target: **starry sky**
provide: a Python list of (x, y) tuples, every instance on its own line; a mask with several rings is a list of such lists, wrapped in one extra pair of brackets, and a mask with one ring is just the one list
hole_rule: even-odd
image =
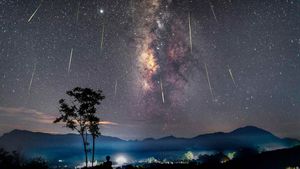
[(246, 125), (252, 125), (266, 129), (281, 137), (289, 137), (300, 138), (300, 59), (300, 1), (294, 0), (125, 0), (0, 0), (0, 9), (0, 135), (15, 128), (54, 133), (66, 133), (70, 131), (57, 124), (52, 124), (53, 119), (58, 115), (58, 100), (66, 97), (65, 92), (77, 86), (103, 90), (106, 98), (98, 108), (99, 115), (102, 121), (102, 134), (115, 136), (126, 139), (136, 139), (173, 135), (183, 137), (191, 137), (208, 132), (227, 131)]

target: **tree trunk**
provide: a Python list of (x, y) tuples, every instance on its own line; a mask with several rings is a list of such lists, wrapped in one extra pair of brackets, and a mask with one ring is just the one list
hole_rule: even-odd
[(88, 167), (88, 158), (87, 153), (86, 140), (84, 137), (84, 134), (81, 134), (81, 135), (83, 142), (84, 146), (85, 160), (86, 167)]
[(95, 146), (95, 136), (93, 136), (93, 140), (92, 151), (92, 168), (93, 166), (94, 160)]

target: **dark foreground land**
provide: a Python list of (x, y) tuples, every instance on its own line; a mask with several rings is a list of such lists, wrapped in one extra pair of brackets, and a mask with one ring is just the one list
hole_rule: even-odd
[[(131, 165), (123, 166), (122, 169), (139, 169), (143, 168), (148, 169), (297, 169), (300, 165), (300, 146), (297, 147), (266, 152), (261, 153), (259, 154), (245, 153), (231, 160), (224, 162), (220, 162), (220, 159), (216, 158), (211, 158), (204, 162), (203, 164), (198, 161), (194, 161), (184, 164), (161, 164), (157, 163), (137, 165), (135, 166)], [(41, 159), (34, 159), (30, 161), (24, 162), (20, 162), (22, 161), (17, 153), (9, 153), (0, 148), (0, 169), (50, 169), (45, 161)], [(95, 167), (91, 167), (88, 169), (106, 169), (102, 166), (97, 166)]]
[[(245, 154), (238, 158), (233, 159), (224, 163), (219, 163), (221, 162), (213, 159), (202, 164), (197, 162), (191, 162), (187, 164), (150, 164), (138, 166), (134, 166), (130, 165), (121, 167), (124, 169), (138, 169), (142, 168), (151, 169), (299, 169), (300, 165), (300, 146), (297, 147), (266, 152), (259, 154)], [(93, 167), (93, 169), (104, 169), (100, 166), (96, 166), (98, 167)]]

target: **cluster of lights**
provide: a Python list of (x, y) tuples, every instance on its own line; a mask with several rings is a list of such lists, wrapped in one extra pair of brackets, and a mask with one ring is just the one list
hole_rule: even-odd
[(296, 166), (297, 167), (292, 167), (288, 166), (290, 167), (286, 167), (286, 169), (300, 169), (300, 167)]

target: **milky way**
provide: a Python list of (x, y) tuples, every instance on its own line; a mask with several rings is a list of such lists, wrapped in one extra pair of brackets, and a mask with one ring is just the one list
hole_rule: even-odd
[(1, 0), (0, 5), (0, 48), (0, 134), (16, 128), (37, 131), (66, 133), (70, 131), (50, 122), (58, 115), (58, 99), (66, 97), (65, 91), (77, 86), (102, 89), (106, 98), (98, 109), (102, 122), (102, 133), (130, 139), (171, 135), (190, 137), (203, 133), (219, 131), (228, 131), (244, 125), (254, 125), (271, 131), (280, 136), (299, 137), (300, 104), (299, 100), (300, 92), (300, 29), (300, 1), (294, 0), (281, 1), (253, 0), (249, 1), (239, 0), (224, 1), (212, 0), (103, 0), (63, 0), (38, 0), (21, 1)]
[(144, 1), (134, 8), (138, 9), (139, 18), (136, 29), (136, 37), (137, 49), (136, 53), (139, 76), (137, 82), (140, 87), (142, 95), (142, 106), (140, 111), (145, 112), (141, 116), (160, 119), (164, 119), (163, 129), (167, 128), (169, 123), (174, 123), (176, 120), (175, 112), (181, 111), (181, 105), (185, 104), (186, 96), (185, 89), (188, 85), (189, 75), (193, 66), (190, 62), (192, 56), (191, 53), (191, 46), (187, 45), (190, 41), (189, 36), (188, 24), (185, 17), (176, 14), (173, 8), (171, 1)]

